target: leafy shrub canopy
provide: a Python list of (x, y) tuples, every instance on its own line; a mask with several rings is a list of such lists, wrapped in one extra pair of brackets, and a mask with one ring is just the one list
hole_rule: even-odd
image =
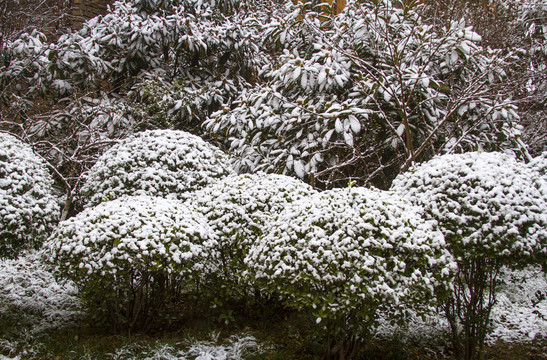
[(230, 106), (225, 105), (203, 122), (206, 129), (224, 139), (236, 158), (236, 170), (278, 172), (309, 178), (328, 188), (341, 186), (350, 178), (361, 182), (387, 187), (400, 168), (406, 168), (408, 158), (412, 160), (420, 156), (430, 157), (429, 152), (465, 151), (476, 148), (499, 149), (515, 148), (527, 153), (519, 137), (516, 108), (509, 101), (491, 93), (496, 83), (504, 80), (503, 59), (500, 53), (480, 45), (481, 37), (463, 22), (453, 22), (443, 29), (428, 24), (427, 19), (420, 15), (424, 4), (399, 0), (371, 1), (348, 1), (342, 13), (327, 18), (310, 2), (285, 2), (285, 8), (261, 20), (262, 46), (273, 55), (260, 71), (257, 83), (243, 90)]
[(540, 155), (532, 159), (532, 160), (529, 164), (530, 167), (535, 171), (539, 172), (544, 182), (547, 175), (547, 151), (545, 152), (544, 152)]
[(0, 257), (14, 258), (24, 248), (39, 246), (50, 234), (59, 216), (59, 211), (53, 189), (53, 180), (46, 168), (45, 162), (35, 155), (30, 147), (11, 135), (0, 132)]
[(215, 239), (203, 218), (178, 201), (142, 196), (122, 198), (100, 204), (93, 208), (88, 208), (76, 216), (62, 223), (48, 241), (47, 252), (49, 257), (62, 273), (81, 285), (94, 277), (117, 279), (121, 278), (126, 279), (140, 272), (151, 271), (182, 274), (202, 267), (198, 260), (204, 255), (204, 245)]
[(231, 275), (243, 269), (243, 258), (258, 237), (269, 224), (270, 219), (275, 216), (291, 203), (316, 193), (310, 186), (299, 180), (283, 175), (259, 173), (254, 174), (236, 175), (227, 177), (195, 193), (194, 206), (206, 216), (213, 230), (218, 237), (218, 245), (216, 249), (225, 271)]
[(397, 177), (393, 183), (392, 189), (398, 193), (407, 197), (423, 207), (428, 218), (436, 219), (443, 230), (452, 253), (459, 258), (476, 257), (494, 258), (505, 263), (515, 265), (515, 258), (532, 258), (545, 259), (547, 252), (547, 199), (532, 179), (538, 175), (530, 167), (505, 154), (472, 152), (463, 154), (439, 156)]
[(125, 197), (102, 203), (93, 208), (88, 208), (76, 216), (62, 223), (50, 239), (45, 250), (48, 261), (56, 265), (57, 273), (74, 281), (80, 288), (82, 297), (87, 300), (89, 306), (95, 307), (93, 314), (100, 320), (108, 319), (108, 324), (120, 329), (147, 331), (164, 303), (179, 295), (181, 290), (193, 285), (195, 280), (205, 269), (206, 249), (211, 248), (214, 237), (203, 217), (187, 208), (184, 204), (176, 200), (140, 196), (136, 197)]
[(88, 206), (95, 205), (106, 199), (116, 198), (122, 195), (144, 195), (183, 199), (187, 197), (187, 193), (203, 187), (221, 178), (233, 173), (229, 159), (223, 152), (198, 137), (183, 131), (165, 130), (156, 130), (138, 133), (122, 141), (105, 152), (90, 171), (87, 180), (82, 189), (82, 193), (89, 199)]
[(376, 311), (384, 305), (396, 305), (417, 296), (423, 301), (434, 296), (434, 287), (450, 277), (451, 256), (446, 252), (443, 236), (420, 218), (418, 209), (389, 193), (361, 188), (328, 190), (291, 205), (275, 221), (267, 232), (252, 247), (246, 261), (257, 280), (271, 290), (288, 296), (293, 304), (302, 307), (315, 309), (315, 315), (332, 319), (351, 313), (363, 325), (369, 325), (377, 321)]

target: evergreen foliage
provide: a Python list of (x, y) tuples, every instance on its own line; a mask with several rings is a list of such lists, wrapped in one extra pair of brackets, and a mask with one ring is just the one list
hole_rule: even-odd
[(357, 354), (359, 344), (366, 340), (382, 314), (392, 314), (394, 320), (408, 309), (434, 302), (437, 292), (450, 281), (453, 264), (441, 233), (435, 230), (431, 224), (422, 220), (419, 209), (390, 193), (362, 188), (350, 188), (325, 191), (291, 204), (277, 218), (253, 246), (245, 260), (255, 281), (271, 292), (281, 294), (289, 304), (310, 312), (317, 318), (318, 334), (325, 326), (326, 357), (337, 356), (351, 358)]
[(456, 260), (458, 271), (454, 287), (443, 308), (452, 329), (452, 335), (457, 357), (464, 359), (480, 359), (488, 329), (491, 309), (495, 302), (498, 276), (503, 266), (519, 268), (529, 264), (545, 264), (547, 258), (547, 198), (542, 190), (533, 180), (539, 174), (533, 171), (525, 164), (506, 154), (473, 152), (459, 155), (447, 155), (439, 156), (398, 176), (391, 189), (423, 208), (426, 218), (437, 222), (446, 239), (448, 248)]
[(221, 178), (233, 173), (229, 157), (217, 148), (205, 142), (201, 138), (182, 131), (164, 130), (154, 130), (137, 133), (123, 140), (105, 152), (97, 162), (90, 170), (82, 190), (88, 199), (88, 206), (96, 205), (103, 201), (117, 198), (123, 195), (138, 195), (157, 196), (176, 199), (183, 199), (189, 196), (190, 192), (201, 188)]
[(347, 183), (349, 178), (387, 188), (393, 177), (416, 159), (428, 159), (432, 153), (459, 152), (481, 148), (493, 150), (510, 148), (527, 155), (527, 151), (519, 136), (517, 108), (495, 91), (506, 76), (504, 69), (505, 60), (501, 52), (480, 46), (481, 36), (461, 22), (452, 22), (441, 29), (429, 24), (420, 11), (423, 6), (417, 2), (391, 1), (350, 1), (340, 14), (327, 18), (323, 12), (316, 12), (310, 2), (287, 3), (285, 11), (262, 24), (263, 45), (273, 57), (261, 70), (261, 80), (253, 87), (245, 90), (232, 104), (213, 114), (205, 123), (207, 129), (224, 137), (238, 160), (236, 167), (240, 172), (261, 170), (295, 175), (327, 188)]
[(41, 246), (42, 242), (50, 235), (59, 218), (59, 209), (53, 187), (53, 181), (44, 161), (33, 152), (29, 145), (24, 143), (8, 133), (0, 132), (0, 258), (16, 258), (21, 251)]
[(139, 196), (120, 198), (88, 208), (76, 216), (62, 222), (46, 244), (45, 257), (56, 269), (58, 275), (71, 280), (77, 285), (88, 306), (94, 309), (99, 317), (121, 330), (147, 330), (163, 306), (184, 291), (192, 288), (207, 271), (208, 250), (216, 240), (204, 218), (178, 201), (152, 197)]

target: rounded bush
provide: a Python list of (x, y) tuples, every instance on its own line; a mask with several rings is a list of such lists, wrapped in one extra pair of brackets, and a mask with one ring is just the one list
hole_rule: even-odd
[(444, 233), (448, 248), (456, 260), (457, 270), (452, 289), (443, 303), (443, 310), (452, 329), (452, 339), (457, 359), (480, 358), (489, 327), (491, 311), (495, 303), (499, 275), (504, 265), (510, 268), (519, 268), (533, 263), (545, 265), (547, 258), (547, 196), (543, 185), (537, 179), (539, 175), (536, 166), (519, 162), (514, 157), (500, 153), (472, 153), (439, 156), (398, 176), (393, 183), (392, 189), (423, 207), (426, 218), (436, 221), (440, 230)]
[(478, 257), (494, 258), (509, 265), (522, 262), (524, 257), (546, 258), (547, 252), (547, 200), (538, 187), (533, 185), (534, 173), (530, 167), (511, 156), (501, 153), (487, 153), (473, 152), (469, 153), (439, 156), (398, 176), (393, 183), (392, 190), (408, 198), (425, 209), (425, 216), (438, 222), (445, 236), (453, 254), (459, 258)]
[(86, 210), (62, 223), (48, 241), (46, 251), (49, 261), (53, 263), (61, 276), (71, 279), (77, 284), (88, 301), (97, 303), (101, 309), (115, 315), (114, 325), (124, 328), (142, 328), (148, 326), (152, 316), (166, 299), (173, 287), (190, 286), (206, 267), (207, 249), (213, 247), (214, 237), (204, 218), (177, 200), (139, 196), (119, 198)]
[(390, 193), (362, 188), (349, 188), (326, 191), (290, 205), (272, 224), (263, 236), (254, 244), (245, 260), (253, 277), (268, 290), (285, 295), (290, 303), (300, 308), (312, 309), (319, 323), (323, 317), (330, 321), (347, 322), (362, 329), (369, 329), (378, 319), (377, 313), (381, 310), (417, 300), (423, 304), (435, 297), (435, 288), (451, 278), (451, 257), (445, 250), (444, 237), (419, 217), (420, 210)]
[(82, 188), (82, 193), (88, 200), (87, 206), (92, 206), (104, 201), (114, 199), (124, 195), (143, 195), (179, 199), (186, 199), (188, 193), (201, 188), (221, 178), (233, 173), (228, 156), (217, 148), (207, 143), (198, 137), (183, 131), (165, 130), (154, 130), (138, 133), (120, 142), (105, 152), (91, 169), (88, 175), (86, 182)]
[(234, 175), (225, 178), (195, 193), (193, 206), (207, 218), (211, 227), (218, 238), (218, 242), (214, 249), (218, 259), (218, 267), (224, 280), (229, 280), (230, 284), (225, 284), (235, 291), (234, 284), (242, 279), (238, 276), (245, 270), (243, 259), (260, 234), (264, 231), (264, 227), (269, 225), (270, 221), (292, 203), (316, 193), (313, 188), (300, 180), (287, 176), (275, 174), (267, 174), (261, 172), (254, 174)]
[(35, 155), (30, 147), (11, 135), (0, 132), (0, 258), (16, 258), (23, 249), (30, 248), (37, 248), (50, 234), (59, 218), (60, 211), (53, 189), (53, 179), (47, 170), (45, 161)]

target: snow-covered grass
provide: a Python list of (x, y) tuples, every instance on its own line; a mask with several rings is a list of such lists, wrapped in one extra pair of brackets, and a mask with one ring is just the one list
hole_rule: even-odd
[(492, 322), (493, 330), (489, 337), (490, 343), (498, 339), (508, 342), (520, 342), (533, 340), (535, 338), (540, 338), (547, 339), (547, 276), (543, 273), (539, 267), (531, 267), (526, 269), (512, 272), (507, 272), (502, 276), (501, 281), (500, 291), (497, 297), (497, 303), (492, 312)]
[(125, 360), (133, 359), (140, 354), (139, 358), (143, 360), (235, 360), (244, 359), (250, 356), (264, 351), (265, 347), (259, 343), (255, 337), (245, 334), (231, 336), (226, 342), (219, 342), (215, 335), (216, 334), (212, 334), (212, 339), (204, 341), (189, 341), (172, 345), (160, 342), (150, 347), (142, 347), (139, 349), (132, 345), (125, 346), (108, 355), (112, 360)]
[(55, 279), (51, 271), (41, 260), (40, 254), (33, 252), (14, 260), (0, 260), (0, 312), (19, 311), (33, 317), (36, 321), (30, 333), (37, 333), (48, 329), (60, 327), (69, 323), (82, 313), (81, 305), (77, 297), (77, 290), (73, 283), (66, 281), (60, 282)]
[[(129, 342), (122, 346), (110, 352), (102, 353), (95, 352), (90, 348), (84, 348), (81, 352), (72, 351), (68, 358), (73, 359), (85, 359), (126, 360), (242, 360), (262, 353), (269, 350), (270, 348), (262, 344), (253, 336), (246, 334), (238, 334), (221, 341), (213, 336), (210, 340), (187, 340), (174, 343), (167, 342), (160, 340), (148, 344), (135, 342), (133, 343)], [(0, 355), (0, 360), (21, 360), (19, 355)], [(23, 358), (33, 358), (32, 350), (27, 352), (23, 355)]]
[(10, 260), (0, 260), (0, 360), (9, 359), (18, 359), (20, 354), (32, 354), (35, 350), (31, 344), (35, 339), (54, 330), (68, 327), (74, 324), (84, 313), (77, 295), (77, 290), (73, 283), (67, 281), (61, 282), (57, 281), (50, 270), (42, 261), (40, 253), (32, 252), (18, 258)]
[[(522, 270), (505, 270), (499, 279), (501, 283), (496, 297), (497, 301), (492, 310), (490, 329), (490, 333), (487, 338), (487, 343), (493, 344), (497, 341), (526, 343), (534, 340), (547, 339), (547, 275), (542, 272), (540, 267), (529, 267)], [(393, 325), (386, 321), (382, 321), (381, 325), (376, 328), (376, 339), (387, 339), (393, 337), (396, 333), (398, 340), (405, 343), (438, 345), (443, 346), (448, 336), (449, 326), (443, 315), (432, 309), (430, 314), (423, 318), (414, 315), (410, 316), (405, 327)]]
[[(129, 359), (152, 360), (226, 360), (265, 358), (264, 354), (273, 354), (277, 345), (261, 339), (269, 336), (268, 332), (256, 333), (256, 337), (233, 330), (237, 335), (222, 338), (217, 331), (205, 337), (199, 332), (184, 332), (176, 337), (171, 336), (146, 338), (145, 342), (132, 338), (120, 337), (113, 341), (111, 336), (104, 334), (81, 335), (81, 322), (74, 326), (81, 315), (81, 308), (76, 295), (76, 288), (70, 283), (59, 283), (40, 261), (39, 254), (32, 253), (15, 260), (4, 260), (0, 262), (0, 360), (18, 360), (40, 358), (53, 358), (61, 351), (60, 359), (87, 359), (124, 360)], [(497, 303), (492, 312), (492, 331), (487, 341), (492, 344), (499, 340), (507, 342), (527, 343), (533, 340), (547, 339), (547, 277), (539, 267), (530, 267), (523, 270), (507, 271), (501, 276)], [(405, 344), (432, 351), (447, 344), (447, 325), (440, 314), (433, 314), (423, 319), (413, 316), (406, 327), (398, 327), (382, 323), (375, 331), (376, 339), (396, 340)], [(301, 343), (309, 340), (302, 334), (295, 341)], [(293, 323), (282, 324), (288, 329), (294, 327)], [(19, 321), (7, 327), (6, 321)], [(296, 336), (291, 333), (282, 342)], [(107, 344), (100, 349), (97, 343)], [(58, 333), (63, 326), (67, 331)], [(76, 340), (76, 334), (82, 337)]]

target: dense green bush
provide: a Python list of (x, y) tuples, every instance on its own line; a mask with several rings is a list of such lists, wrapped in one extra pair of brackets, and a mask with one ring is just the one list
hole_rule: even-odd
[(452, 334), (457, 356), (466, 359), (481, 358), (491, 310), (495, 300), (497, 277), (503, 265), (513, 268), (535, 263), (544, 264), (547, 258), (547, 197), (534, 180), (539, 175), (529, 166), (506, 154), (473, 152), (464, 154), (439, 156), (397, 177), (393, 184), (392, 189), (424, 208), (426, 218), (437, 221), (439, 227), (445, 236), (448, 248), (455, 258), (458, 265), (458, 272), (452, 293), (444, 303), (444, 310), (452, 328)]
[[(255, 174), (236, 175), (227, 177), (197, 192), (194, 197), (194, 205), (208, 220), (218, 239), (214, 253), (218, 256), (216, 265), (219, 269), (219, 281), (227, 296), (234, 297), (245, 295), (252, 286), (242, 279), (241, 275), (245, 268), (243, 259), (256, 240), (270, 224), (270, 223), (287, 205), (316, 193), (310, 186), (299, 180), (286, 176), (274, 174), (259, 173)], [(215, 293), (219, 290), (219, 286), (215, 286)]]
[(498, 88), (498, 84), (506, 80), (504, 55), (500, 52), (483, 46), (480, 35), (462, 21), (454, 21), (441, 28), (431, 25), (422, 14), (427, 2), (395, 0), (372, 1), (366, 0), (347, 0), (343, 11), (331, 17), (317, 9), (312, 1), (286, 1), (283, 9), (261, 19), (261, 44), (273, 57), (261, 68), (259, 81), (244, 89), (231, 101), (203, 122), (207, 130), (219, 137), (235, 156), (237, 171), (252, 172), (260, 170), (294, 175), (326, 188), (345, 186), (349, 179), (386, 188), (401, 169), (405, 169), (416, 159), (430, 158), (433, 154), (448, 151), (468, 151), (475, 148), (496, 149), (517, 148), (525, 154), (526, 149), (519, 137), (517, 109)]
[(197, 136), (182, 131), (166, 130), (157, 130), (138, 133), (122, 141), (105, 152), (91, 169), (82, 190), (83, 195), (88, 199), (88, 207), (123, 195), (144, 195), (183, 199), (187, 197), (188, 193), (203, 187), (223, 177), (233, 173), (228, 156), (215, 147), (207, 143)]
[(97, 310), (119, 329), (137, 329), (146, 330), (163, 304), (182, 290), (192, 287), (206, 269), (207, 249), (212, 248), (215, 238), (204, 218), (178, 201), (141, 196), (116, 199), (85, 210), (76, 216), (62, 223), (48, 241), (46, 251), (48, 261), (55, 265), (60, 276), (70, 279), (76, 283), (88, 305)]
[(326, 356), (352, 356), (383, 313), (400, 316), (403, 310), (415, 306), (417, 302), (425, 305), (436, 297), (435, 291), (451, 278), (451, 257), (447, 251), (442, 234), (434, 230), (431, 224), (422, 220), (419, 214), (420, 210), (390, 193), (362, 188), (350, 188), (326, 191), (289, 205), (252, 247), (245, 261), (257, 283), (266, 289), (284, 296), (289, 304), (310, 312), (317, 318), (317, 327), (326, 331), (324, 340), (327, 346)]
[(53, 188), (53, 179), (47, 170), (45, 162), (33, 153), (31, 148), (13, 136), (6, 133), (0, 132), (0, 258), (15, 258), (22, 250), (30, 248), (37, 248), (50, 234), (59, 218), (59, 209)]

